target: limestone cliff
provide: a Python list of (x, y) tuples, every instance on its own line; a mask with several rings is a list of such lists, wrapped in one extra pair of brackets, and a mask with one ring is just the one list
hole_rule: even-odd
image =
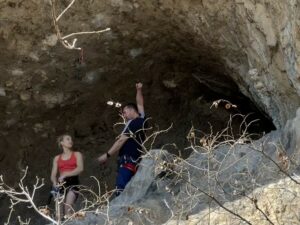
[[(0, 174), (4, 175), (9, 183), (14, 184), (19, 178), (21, 169), (29, 165), (29, 180), (38, 175), (46, 178), (47, 185), (53, 156), (59, 153), (55, 143), (56, 136), (69, 131), (74, 137), (77, 148), (84, 153), (86, 165), (82, 180), (84, 184), (90, 184), (89, 176), (94, 175), (113, 186), (114, 182), (108, 175), (115, 174), (115, 166), (112, 162), (108, 168), (101, 170), (94, 160), (100, 152), (106, 151), (121, 128), (112, 126), (119, 120), (118, 109), (107, 106), (106, 102), (111, 99), (122, 103), (135, 100), (134, 82), (143, 81), (147, 115), (152, 116), (154, 126), (163, 129), (173, 123), (174, 127), (171, 131), (158, 139), (154, 147), (159, 148), (167, 143), (177, 143), (177, 148), (170, 149), (172, 153), (184, 149), (189, 144), (185, 137), (192, 125), (204, 132), (210, 132), (210, 123), (214, 131), (218, 131), (225, 127), (230, 116), (237, 113), (247, 114), (255, 112), (249, 119), (261, 119), (252, 125), (250, 132), (258, 133), (257, 137), (276, 128), (280, 134), (284, 143), (298, 148), (298, 137), (292, 130), (298, 127), (293, 119), (300, 104), (299, 54), (300, 48), (300, 25), (299, 0), (200, 0), (107, 0), (99, 1), (89, 0), (83, 1), (77, 0), (59, 22), (63, 34), (81, 31), (97, 30), (111, 27), (110, 31), (102, 34), (78, 36), (78, 45), (84, 49), (83, 61), (79, 60), (79, 52), (67, 50), (58, 42), (52, 22), (50, 0), (0, 0)], [(209, 108), (216, 99), (226, 99), (237, 105), (238, 109)], [(59, 12), (69, 4), (68, 0), (57, 1), (56, 7)], [(238, 134), (241, 120), (233, 122), (233, 130)], [(38, 198), (40, 203), (44, 202), (42, 193)], [(0, 204), (0, 213), (5, 206)], [(292, 153), (299, 151), (289, 148)]]

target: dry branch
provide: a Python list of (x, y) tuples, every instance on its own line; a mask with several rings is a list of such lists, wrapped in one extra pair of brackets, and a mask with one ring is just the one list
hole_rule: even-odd
[(63, 16), (71, 7), (75, 2), (75, 0), (72, 0), (66, 8), (57, 16), (56, 7), (56, 0), (51, 0), (51, 12), (53, 24), (56, 32), (56, 35), (60, 43), (66, 48), (70, 50), (82, 50), (82, 48), (77, 46), (76, 47), (77, 39), (78, 38), (74, 38), (71, 40), (67, 40), (70, 38), (75, 36), (91, 34), (97, 34), (105, 32), (110, 30), (110, 28), (107, 28), (102, 30), (90, 31), (75, 32), (63, 36), (62, 34), (58, 23), (59, 21)]

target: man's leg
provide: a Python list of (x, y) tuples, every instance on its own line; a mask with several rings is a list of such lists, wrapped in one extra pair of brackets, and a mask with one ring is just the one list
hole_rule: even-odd
[(134, 172), (124, 167), (120, 167), (118, 171), (118, 173), (116, 181), (116, 190), (117, 188), (116, 196), (118, 196), (124, 189), (127, 184), (133, 176), (134, 174)]

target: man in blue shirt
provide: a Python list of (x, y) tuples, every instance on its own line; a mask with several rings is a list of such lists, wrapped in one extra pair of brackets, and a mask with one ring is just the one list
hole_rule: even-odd
[(133, 103), (126, 104), (123, 108), (122, 113), (126, 121), (125, 127), (123, 131), (109, 150), (104, 154), (99, 157), (98, 160), (101, 164), (105, 163), (111, 155), (118, 153), (119, 154), (118, 161), (118, 173), (116, 181), (117, 195), (124, 189), (126, 185), (134, 175), (137, 169), (137, 165), (140, 161), (142, 150), (142, 145), (145, 139), (145, 135), (144, 130), (145, 126), (145, 122), (144, 103), (142, 91), (142, 83), (136, 83), (136, 99), (137, 105)]

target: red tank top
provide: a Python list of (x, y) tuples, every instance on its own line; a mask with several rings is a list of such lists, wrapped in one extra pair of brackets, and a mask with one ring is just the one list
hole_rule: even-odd
[(69, 159), (65, 160), (62, 159), (62, 155), (60, 155), (57, 162), (58, 168), (60, 174), (67, 171), (71, 171), (77, 168), (77, 161), (75, 153), (73, 152), (71, 155), (71, 157)]

